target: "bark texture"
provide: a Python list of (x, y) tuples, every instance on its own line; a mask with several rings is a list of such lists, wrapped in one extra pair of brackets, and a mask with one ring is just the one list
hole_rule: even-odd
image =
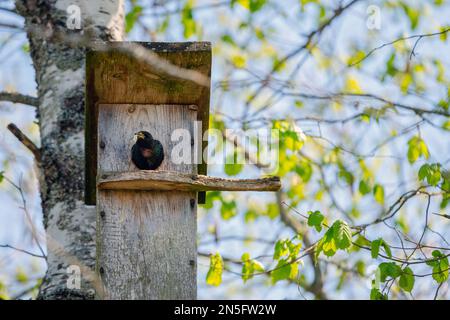
[(186, 174), (177, 172), (141, 170), (142, 171), (102, 173), (98, 180), (98, 188), (106, 190), (128, 190), (191, 191), (212, 191), (216, 190), (221, 191), (278, 191), (281, 187), (281, 183), (279, 177), (268, 177), (257, 179), (229, 179), (199, 175)]
[[(81, 289), (69, 288), (67, 284), (70, 275), (66, 268), (75, 261), (80, 264), (81, 270), (95, 267), (95, 207), (84, 206), (84, 101), (85, 49), (79, 46), (69, 45), (55, 35), (83, 34), (88, 33), (94, 38), (104, 40), (122, 40), (123, 28), (123, 0), (69, 0), (16, 0), (16, 9), (25, 19), (25, 25), (30, 45), (31, 55), (36, 72), (36, 79), (38, 90), (38, 104), (37, 115), (40, 126), (42, 179), (40, 187), (45, 226), (47, 233), (48, 269), (39, 294), (39, 299), (89, 299), (94, 297), (95, 292), (83, 273), (81, 275)], [(66, 10), (71, 5), (78, 5), (81, 13), (81, 30), (71, 30), (67, 28), (68, 14)]]

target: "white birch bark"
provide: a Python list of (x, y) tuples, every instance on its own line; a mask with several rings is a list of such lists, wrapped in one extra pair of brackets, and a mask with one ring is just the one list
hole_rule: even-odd
[[(89, 299), (95, 297), (92, 285), (86, 280), (85, 267), (95, 268), (95, 207), (84, 206), (84, 81), (85, 75), (84, 64), (85, 50), (80, 47), (69, 46), (62, 41), (54, 39), (54, 34), (90, 34), (100, 40), (122, 40), (124, 15), (124, 0), (16, 0), (16, 9), (25, 19), (25, 26), (30, 44), (31, 55), (36, 72), (39, 104), (37, 114), (40, 127), (42, 154), (42, 170), (43, 176), (40, 187), (48, 247), (48, 269), (39, 294), (39, 299)], [(80, 264), (81, 276), (81, 289), (68, 287), (67, 282), (74, 284), (69, 278), (68, 267), (75, 261)], [(71, 14), (66, 11), (69, 6), (76, 6), (80, 8), (81, 18), (81, 30), (71, 30), (66, 27)]]

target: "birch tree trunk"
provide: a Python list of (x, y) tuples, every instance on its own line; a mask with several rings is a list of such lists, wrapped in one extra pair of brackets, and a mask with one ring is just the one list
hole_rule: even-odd
[[(84, 205), (84, 67), (85, 51), (82, 47), (69, 45), (63, 41), (54, 39), (56, 34), (91, 34), (97, 39), (122, 41), (124, 13), (123, 0), (16, 0), (16, 9), (25, 19), (25, 25), (30, 45), (31, 55), (36, 72), (39, 104), (37, 114), (40, 127), (41, 149), (42, 154), (40, 187), (45, 228), (47, 233), (48, 269), (39, 293), (39, 299), (92, 299), (95, 293), (84, 271), (87, 267), (93, 270), (95, 265), (95, 208)], [(67, 286), (69, 276), (68, 267), (74, 264), (81, 270), (81, 289)], [(78, 7), (81, 14), (81, 30), (71, 30), (66, 26), (71, 12), (75, 14)]]

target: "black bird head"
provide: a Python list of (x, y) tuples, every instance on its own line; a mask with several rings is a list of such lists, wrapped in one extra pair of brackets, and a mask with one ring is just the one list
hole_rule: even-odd
[(137, 145), (141, 148), (150, 149), (152, 148), (154, 139), (150, 133), (146, 131), (140, 131), (136, 133), (135, 132), (134, 138)]
[(161, 164), (164, 159), (164, 150), (162, 145), (160, 141), (154, 139), (150, 133), (146, 131), (140, 131), (134, 134), (134, 140), (135, 143), (132, 147), (131, 152), (131, 156), (132, 160), (136, 167), (142, 170), (154, 170), (158, 168)]

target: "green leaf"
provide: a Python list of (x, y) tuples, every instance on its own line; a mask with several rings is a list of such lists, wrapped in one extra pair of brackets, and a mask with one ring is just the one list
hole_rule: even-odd
[(250, 6), (249, 8), (252, 13), (256, 12), (262, 9), (262, 7), (266, 4), (267, 0), (250, 0)]
[(365, 265), (364, 261), (360, 260), (358, 260), (355, 265), (355, 268), (359, 275), (361, 276), (365, 276), (366, 265)]
[(450, 131), (450, 120), (445, 121), (442, 125), (442, 128), (448, 131)]
[(219, 200), (221, 199), (220, 194), (221, 196), (220, 191), (210, 191), (206, 193), (206, 199), (205, 204), (202, 205), (202, 207), (206, 209), (209, 209), (213, 208), (214, 202), (215, 200)]
[(244, 68), (247, 64), (247, 59), (244, 55), (240, 54), (235, 54), (231, 57), (231, 61), (236, 68), (241, 69), (239, 68)]
[(299, 251), (301, 247), (301, 243), (296, 244), (291, 241), (292, 240), (286, 239), (281, 239), (276, 242), (274, 251), (273, 260), (277, 260), (283, 257), (284, 258), (296, 259)]
[(392, 257), (392, 253), (390, 248), (388, 244), (383, 240), (382, 240), (381, 244), (384, 250), (390, 259)]
[(221, 40), (224, 42), (234, 46), (237, 46), (236, 43), (233, 38), (232, 35), (228, 34), (224, 34), (223, 36), (222, 34)]
[(221, 216), (224, 220), (228, 220), (237, 215), (237, 206), (236, 201), (233, 200), (229, 201), (222, 200), (222, 204), (220, 212), (221, 212)]
[(256, 260), (252, 259), (250, 259), (250, 257), (249, 253), (244, 253), (241, 258), (243, 263), (242, 272), (242, 278), (244, 282), (244, 283), (248, 280), (252, 278), (255, 272), (264, 272), (264, 268), (262, 264)]
[(140, 16), (143, 10), (143, 7), (138, 5), (135, 5), (130, 12), (126, 14), (125, 19), (125, 32), (128, 33), (131, 31), (134, 25)]
[(371, 255), (374, 259), (378, 257), (380, 247), (383, 247), (384, 250), (388, 256), (388, 257), (392, 257), (392, 254), (389, 246), (382, 238), (378, 238), (377, 240), (372, 241), (371, 246)]
[(386, 294), (382, 294), (379, 290), (378, 288), (373, 288), (371, 289), (370, 298), (372, 300), (388, 300), (388, 298)]
[(333, 224), (327, 231), (323, 237), (323, 238), (318, 241), (316, 248), (314, 257), (316, 262), (318, 261), (318, 257), (322, 251), (328, 258), (334, 255), (339, 248), (343, 250), (349, 248), (351, 244), (352, 237), (350, 229), (347, 223), (341, 220), (336, 220)]
[(380, 184), (376, 184), (374, 187), (373, 192), (375, 200), (380, 204), (384, 204), (384, 188)]
[(358, 235), (357, 239), (355, 240), (355, 244), (359, 245), (360, 246), (367, 246), (371, 245), (371, 243), (368, 239), (361, 235)]
[(409, 19), (411, 29), (414, 30), (417, 28), (419, 21), (420, 16), (421, 14), (419, 10), (413, 7), (409, 4), (403, 3), (401, 3), (401, 5)]
[(354, 177), (353, 174), (341, 165), (340, 164), (340, 169), (338, 173), (339, 178), (340, 178), (344, 181), (349, 185), (352, 185), (354, 181)]
[(23, 44), (22, 48), (23, 52), (27, 53), (31, 52), (30, 51), (29, 43), (24, 43), (26, 44)]
[(441, 179), (441, 173), (440, 164), (436, 163), (435, 164), (431, 164), (429, 167), (429, 171), (427, 176), (427, 180), (430, 185), (436, 186), (439, 182)]
[(408, 160), (411, 164), (418, 160), (418, 158), (422, 156), (426, 159), (430, 158), (429, 157), (429, 152), (424, 140), (417, 136), (413, 136), (408, 142), (408, 150), (407, 154)]
[(27, 283), (29, 279), (27, 275), (23, 269), (22, 268), (18, 268), (16, 271), (16, 276), (15, 274), (16, 281), (20, 282), (21, 283)]
[(262, 9), (262, 7), (266, 4), (267, 0), (233, 0), (230, 2), (230, 6), (233, 8), (235, 4), (236, 3), (240, 4), (243, 7), (247, 9), (252, 13), (256, 12)]
[(215, 286), (219, 286), (220, 285), (222, 281), (223, 265), (223, 261), (221, 256), (219, 252), (214, 255), (210, 255), (210, 267), (206, 277), (206, 283), (209, 285)]
[(332, 227), (333, 229), (334, 227), (334, 235), (337, 247), (340, 249), (346, 249), (350, 247), (352, 238), (351, 231), (348, 225), (345, 221), (340, 220), (336, 220)]
[(289, 250), (287, 246), (287, 241), (290, 241), (287, 239), (281, 239), (276, 242), (274, 252), (273, 259), (276, 260), (280, 259), (280, 257), (287, 255), (289, 252)]
[(313, 211), (315, 212), (309, 211), (308, 224), (309, 226), (314, 227), (319, 233), (322, 229), (322, 223), (324, 219), (324, 217), (321, 213), (320, 211)]
[(388, 276), (394, 279), (398, 277), (402, 274), (402, 269), (397, 265), (393, 262), (384, 262), (379, 265), (380, 275), (380, 280), (381, 282), (385, 282)]
[(280, 260), (276, 266), (272, 272), (271, 270), (272, 283), (274, 284), (279, 281), (289, 279), (295, 279), (298, 273), (298, 262), (288, 262), (287, 260), (284, 259)]
[(449, 266), (448, 257), (447, 257), (438, 250), (433, 250), (432, 255), (435, 260), (426, 262), (427, 265), (432, 266), (432, 276), (434, 280), (438, 283), (440, 283), (444, 282), (448, 279), (449, 271)]
[(365, 180), (361, 180), (359, 184), (359, 192), (363, 195), (365, 195), (371, 192), (371, 188), (369, 182)]
[(320, 243), (320, 247), (323, 252), (327, 257), (331, 257), (332, 256), (336, 253), (338, 248), (337, 248), (335, 240), (332, 229), (329, 229), (322, 239)]
[(312, 176), (313, 172), (313, 168), (310, 162), (306, 160), (302, 159), (300, 159), (297, 164), (295, 168), (295, 172), (299, 175), (304, 183), (305, 183), (309, 182)]
[(396, 57), (395, 53), (392, 53), (389, 59), (387, 60), (386, 65), (386, 74), (392, 77), (394, 77), (398, 71), (398, 70), (395, 66), (395, 57)]
[(10, 298), (8, 294), (6, 285), (0, 280), (0, 300), (9, 300)]
[(411, 292), (414, 286), (415, 280), (413, 272), (409, 267), (405, 267), (403, 270), (399, 280), (399, 284), (401, 288), (407, 292)]
[(0, 171), (0, 183), (3, 181), (4, 177), (4, 171)]
[(279, 211), (278, 204), (274, 203), (270, 203), (267, 205), (267, 209), (266, 214), (270, 219), (274, 219), (279, 216)]
[[(304, 105), (303, 101), (299, 100), (295, 100), (294, 104), (296, 108), (297, 107), (298, 108), (302, 108)], [(450, 125), (449, 126), (450, 128)]]
[(419, 180), (423, 180), (428, 176), (429, 172), (430, 169), (428, 164), (425, 164), (421, 166), (418, 172), (418, 174)]
[(423, 180), (426, 178), (427, 181), (430, 185), (435, 186), (440, 182), (441, 178), (441, 167), (439, 163), (434, 163), (436, 164), (425, 164), (420, 167), (418, 174), (419, 180)]
[(242, 170), (244, 166), (243, 164), (237, 163), (238, 161), (238, 156), (236, 151), (234, 154), (227, 157), (226, 162), (224, 166), (224, 170), (227, 175), (232, 176), (238, 175)]
[(379, 251), (382, 239), (379, 239), (372, 241), (371, 246), (371, 255), (373, 259), (376, 259), (378, 257), (379, 253)]
[(370, 123), (370, 115), (368, 114), (361, 114), (360, 119), (361, 117), (361, 121), (368, 123)]
[(182, 10), (181, 17), (181, 21), (184, 28), (184, 36), (185, 38), (189, 38), (197, 32), (197, 25), (193, 17), (192, 4), (193, 0), (189, 0), (187, 1), (186, 1), (185, 5)]

